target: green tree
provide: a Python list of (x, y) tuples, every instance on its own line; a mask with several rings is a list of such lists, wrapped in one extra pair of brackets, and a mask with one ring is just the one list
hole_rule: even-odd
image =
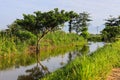
[(51, 10), (47, 12), (42, 12), (38, 11), (33, 13), (35, 14), (27, 14), (29, 15), (23, 14), (23, 19), (17, 19), (15, 22), (22, 27), (22, 28), (31, 32), (37, 36), (37, 40), (36, 43), (37, 41), (36, 48), (36, 53), (37, 55), (40, 51), (40, 48), (39, 43), (42, 38), (49, 32), (53, 31), (55, 28), (59, 27), (59, 25), (61, 25), (65, 23), (65, 22), (69, 20), (69, 16), (67, 11), (66, 13), (64, 10), (59, 11), (58, 8), (53, 9), (55, 10)]
[(68, 14), (70, 18), (69, 23), (69, 30), (68, 28), (69, 32), (70, 33), (71, 33), (73, 29), (73, 23), (75, 19), (78, 15), (78, 14), (73, 11), (70, 11)]
[(106, 41), (114, 41), (116, 37), (118, 37), (120, 34), (120, 27), (116, 26), (111, 26), (113, 27), (110, 26), (106, 26), (108, 27), (105, 27), (102, 31), (103, 40)]
[(120, 16), (118, 16), (116, 20), (116, 25), (120, 27)]
[(106, 23), (105, 21), (105, 26), (117, 26), (116, 22), (117, 20), (117, 18), (111, 16), (107, 19), (105, 19)]
[(120, 17), (117, 18), (110, 16), (110, 18), (106, 19), (105, 26), (105, 28), (101, 31), (103, 38), (104, 41), (114, 41), (116, 37), (118, 37), (120, 34)]
[(89, 23), (91, 20), (89, 14), (90, 13), (84, 12), (82, 13), (80, 13), (78, 17), (77, 16), (73, 24), (74, 25), (74, 29), (77, 34), (81, 33), (82, 36), (86, 38), (87, 38), (89, 34), (88, 31), (88, 27)]
[(21, 30), (20, 26), (15, 23), (10, 24), (12, 25), (8, 25), (8, 29), (10, 33), (11, 36), (15, 36), (19, 30)]

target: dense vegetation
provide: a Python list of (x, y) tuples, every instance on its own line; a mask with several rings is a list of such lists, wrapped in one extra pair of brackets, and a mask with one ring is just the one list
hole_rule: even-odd
[[(35, 62), (36, 61), (35, 56), (35, 50), (36, 46), (34, 45), (28, 45), (35, 41), (33, 38), (25, 41), (20, 42), (18, 38), (17, 42), (16, 40), (13, 36), (13, 38), (5, 37), (5, 35), (3, 41), (1, 38), (0, 41), (0, 69), (4, 69), (12, 66), (19, 65), (17, 66), (24, 65), (22, 66), (28, 65)], [(62, 31), (54, 31), (56, 32), (52, 32), (46, 35), (41, 41), (41, 50), (40, 48), (41, 52), (40, 57), (41, 57), (40, 59), (42, 60), (51, 56), (54, 56), (59, 54), (64, 53), (68, 51), (73, 50), (75, 49), (76, 45), (80, 47), (81, 46), (85, 44), (86, 42), (83, 37), (80, 37), (80, 36), (73, 33), (69, 34), (71, 33), (66, 33)]]
[(73, 61), (69, 64), (61, 69), (58, 70), (54, 72), (42, 79), (43, 80), (106, 80), (106, 77), (109, 73), (113, 67), (120, 67), (120, 62), (119, 64), (120, 60), (120, 52), (119, 54), (120, 50), (119, 48), (120, 46), (120, 41), (112, 44), (108, 44), (102, 48), (99, 49), (91, 55), (89, 56), (83, 55), (82, 57), (78, 57)]
[[(25, 46), (36, 46), (36, 54), (40, 53), (40, 46), (43, 45), (42, 39), (46, 36), (45, 35), (49, 34), (49, 32), (53, 32), (59, 30), (61, 30), (61, 27), (65, 24), (63, 23), (69, 22), (69, 28), (70, 26), (73, 29), (75, 29), (76, 33), (81, 33), (84, 38), (88, 38), (87, 37), (89, 33), (87, 32), (88, 30), (87, 25), (88, 27), (88, 22), (90, 21), (89, 16), (90, 15), (84, 12), (79, 14), (79, 15), (73, 11), (68, 11), (70, 12), (63, 10), (58, 10), (58, 8), (53, 9), (55, 10), (51, 10), (47, 12), (45, 12), (37, 11), (32, 14), (23, 14), (23, 19), (16, 19), (12, 24), (7, 27), (9, 28), (0, 32), (0, 37), (2, 37), (1, 42), (1, 52), (0, 54), (3, 54), (8, 53), (6, 54), (12, 53), (16, 53), (17, 50), (21, 50), (18, 52), (22, 53), (24, 52), (20, 52), (26, 50), (27, 47)], [(59, 40), (57, 40), (57, 38), (55, 38), (56, 40), (51, 41), (52, 44), (58, 44), (55, 42), (59, 42)], [(74, 19), (74, 25), (80, 25), (75, 28), (75, 26), (71, 26), (73, 21)], [(77, 31), (78, 28), (80, 28), (80, 31)], [(64, 42), (64, 39), (61, 39), (62, 42)], [(49, 35), (49, 39), (51, 37), (52, 39), (51, 35)], [(59, 35), (55, 37), (57, 37), (61, 35), (60, 33)], [(51, 43), (46, 43), (46, 45), (49, 44)], [(80, 40), (77, 38), (76, 38), (76, 39)], [(67, 37), (66, 40), (67, 42)], [(48, 40), (47, 42), (49, 42)], [(71, 44), (70, 42), (69, 44)], [(71, 31), (70, 32), (71, 34)], [(69, 40), (68, 41), (69, 43)], [(44, 42), (45, 44), (45, 41)], [(7, 48), (8, 47), (10, 48)]]
[(88, 41), (99, 42), (103, 41), (102, 40), (102, 35), (100, 34), (90, 34), (88, 38)]
[(104, 41), (108, 41), (112, 42), (116, 40), (116, 39), (120, 37), (120, 16), (117, 17), (117, 18), (110, 16), (110, 18), (106, 19), (105, 26), (105, 28), (101, 31), (103, 38)]
[[(75, 33), (82, 36), (87, 39), (89, 36), (88, 29), (89, 23), (91, 20), (89, 14), (90, 13), (84, 12), (83, 13), (79, 13), (76, 17), (72, 18), (69, 22), (69, 32), (71, 33), (73, 31), (77, 32)], [(75, 14), (75, 13), (74, 12), (74, 14)], [(72, 17), (73, 17), (73, 16), (72, 15)]]
[[(0, 49), (0, 55), (5, 55), (3, 56), (10, 54), (24, 53), (24, 51), (26, 51), (29, 47), (30, 46), (34, 46), (36, 37), (32, 34), (34, 37), (33, 37), (30, 39), (29, 39), (22, 41), (20, 40), (16, 37), (12, 37), (12, 38), (8, 36), (4, 36), (1, 40), (0, 38), (0, 46), (1, 44)], [(66, 33), (62, 31), (54, 31), (56, 32), (52, 32), (46, 35), (43, 39), (42, 41), (41, 39), (41, 48), (46, 47), (44, 46), (48, 47), (55, 46), (55, 47), (59, 46), (66, 45), (66, 46), (70, 44), (73, 45), (71, 44), (75, 45), (72, 43), (76, 43), (76, 45), (78, 41), (79, 43), (83, 41), (84, 39), (78, 35), (77, 35), (73, 33), (69, 34), (70, 33)]]

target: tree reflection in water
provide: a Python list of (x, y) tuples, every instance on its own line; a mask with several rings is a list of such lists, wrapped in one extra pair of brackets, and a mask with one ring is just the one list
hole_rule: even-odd
[(61, 59), (62, 57), (62, 62), (61, 60), (60, 65), (64, 65), (64, 60), (63, 62), (64, 55), (62, 53)]
[(69, 52), (68, 59), (68, 63), (70, 63), (72, 59), (72, 52)]
[(22, 75), (18, 76), (18, 79), (16, 80), (38, 80), (43, 77), (47, 74), (49, 74), (50, 73), (47, 67), (42, 65), (39, 60), (38, 55), (36, 59), (37, 59), (37, 65), (31, 69), (26, 70), (26, 73), (29, 75)]
[(71, 52), (69, 52), (68, 59), (68, 63), (70, 63), (73, 58), (77, 56), (87, 55), (90, 51), (90, 50), (88, 45), (84, 45), (82, 48), (77, 46), (75, 51)]
[[(18, 76), (18, 79), (16, 80), (38, 80), (43, 77), (47, 74), (49, 74), (50, 73), (47, 67), (41, 64), (39, 59), (37, 55), (36, 60), (37, 58), (37, 62), (36, 66), (31, 69), (27, 70), (26, 69), (26, 73), (27, 74)], [(85, 45), (84, 45), (82, 49), (78, 47), (76, 49), (74, 52), (69, 52), (68, 57), (68, 63), (71, 62), (72, 59), (74, 59), (74, 57), (79, 56), (85, 55), (89, 53), (89, 46)], [(61, 56), (62, 58), (62, 60), (60, 64), (63, 65), (64, 64), (64, 60), (63, 59), (64, 59), (64, 55)]]
[(82, 55), (87, 55), (90, 51), (89, 46), (88, 45), (84, 45), (82, 49), (80, 51)]

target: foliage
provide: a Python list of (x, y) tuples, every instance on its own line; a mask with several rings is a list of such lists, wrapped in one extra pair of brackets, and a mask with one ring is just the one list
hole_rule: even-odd
[(88, 27), (89, 23), (91, 20), (89, 14), (85, 12), (81, 13), (80, 12), (79, 16), (76, 17), (73, 23), (73, 28), (77, 34), (81, 33), (81, 34), (84, 38), (88, 38), (89, 33), (88, 32)]
[(60, 27), (58, 26), (63, 24), (70, 19), (69, 12), (65, 12), (64, 10), (59, 11), (58, 8), (54, 8), (56, 9), (46, 12), (42, 12), (38, 11), (33, 13), (35, 14), (27, 14), (29, 15), (23, 14), (23, 19), (17, 19), (15, 22), (23, 28), (21, 29), (23, 29), (27, 30), (31, 32), (37, 36), (37, 41), (36, 52), (38, 55), (39, 51), (39, 43), (42, 38), (49, 32), (53, 31), (54, 29), (55, 28)]
[[(61, 43), (63, 43), (67, 45), (72, 44), (72, 42), (75, 42), (85, 40), (83, 38), (73, 33), (66, 33), (63, 31), (55, 31), (57, 32), (52, 32), (47, 34), (44, 38), (45, 39), (41, 40), (41, 47), (43, 44), (46, 45), (48, 44), (46, 43), (50, 43), (48, 45), (55, 45), (58, 46), (56, 45), (61, 45)], [(64, 36), (64, 37), (63, 38), (63, 36)]]
[(111, 17), (107, 19), (106, 20), (105, 27), (101, 32), (103, 36), (103, 40), (106, 41), (115, 41), (115, 40), (120, 34), (120, 17), (117, 18)]
[(29, 15), (23, 14), (23, 19), (17, 19), (16, 22), (17, 24), (21, 25), (23, 29), (27, 30), (37, 35), (38, 35), (38, 33), (44, 34), (45, 33), (46, 33), (54, 28), (60, 26), (58, 25), (64, 24), (67, 20), (68, 22), (69, 16), (67, 16), (67, 12), (63, 11), (65, 10), (58, 11), (58, 8), (54, 8), (56, 9), (46, 12), (42, 12), (38, 11), (33, 13), (35, 14), (27, 14)]
[(98, 42), (102, 41), (102, 35), (100, 34), (90, 34), (88, 38), (88, 41), (93, 41)]
[(72, 11), (70, 11), (69, 14), (70, 18), (69, 23), (69, 30), (68, 28), (69, 32), (70, 33), (71, 33), (73, 29), (73, 23), (76, 17), (78, 17), (78, 14)]
[(15, 35), (19, 32), (18, 31), (22, 30), (20, 26), (18, 24), (14, 23), (10, 24), (12, 25), (8, 25), (8, 29), (7, 30), (9, 34), (7, 35), (13, 36), (17, 36)]
[(114, 41), (116, 40), (114, 39), (120, 35), (120, 27), (114, 26), (110, 27), (106, 27), (102, 32), (104, 41)]
[(89, 37), (89, 35), (88, 31), (84, 31), (80, 34), (86, 39), (90, 38)]
[(119, 16), (116, 18), (112, 16), (111, 16), (107, 19), (105, 19), (106, 23), (104, 24), (107, 26), (119, 26), (120, 22), (119, 24), (120, 19), (120, 16)]
[[(19, 31), (21, 32), (17, 35), (15, 35), (21, 38), (19, 38), (12, 36), (14, 37), (9, 37), (5, 36), (2, 38), (0, 38), (0, 54), (7, 54), (7, 53), (10, 47), (11, 52), (8, 53), (12, 54), (13, 51), (15, 54), (19, 52), (19, 53), (26, 50), (26, 48), (30, 46), (30, 45), (35, 46), (36, 36), (33, 34), (27, 31)], [(67, 45), (72, 44), (83, 41), (85, 40), (81, 37), (73, 33), (69, 34), (71, 33), (66, 33), (63, 31), (56, 31), (54, 32), (48, 33), (41, 41), (41, 48), (46, 46), (50, 47), (51, 46)], [(27, 39), (22, 41), (20, 40), (22, 39)], [(17, 51), (15, 51), (12, 49), (13, 48)], [(27, 38), (29, 38), (28, 40)]]
[[(5, 30), (2, 30), (0, 33), (0, 37), (2, 37), (2, 39), (6, 38), (14, 41), (17, 46), (17, 43), (22, 42), (29, 41), (33, 39), (37, 40), (36, 39), (36, 36), (30, 32), (26, 30), (23, 30), (20, 26), (15, 23), (13, 23), (7, 27), (9, 28)], [(35, 43), (34, 42), (34, 44), (35, 44)], [(29, 44), (28, 43), (28, 45), (29, 45)]]
[[(32, 53), (28, 50), (31, 50), (32, 51), (34, 47), (34, 44), (33, 46), (29, 46), (29, 44), (33, 44), (30, 42), (31, 40), (30, 38), (29, 40), (22, 42), (21, 41), (16, 45), (14, 38), (15, 39), (14, 37), (10, 38), (6, 37), (7, 38), (3, 37), (5, 38), (3, 39), (0, 38), (0, 70), (3, 69), (9, 68), (13, 66), (21, 66), (19, 65), (24, 66), (29, 65), (36, 62), (35, 56), (35, 52), (33, 53)], [(40, 52), (41, 50), (40, 59), (43, 60), (51, 56), (55, 56), (59, 54), (62, 54), (66, 52), (74, 50), (76, 47), (76, 45), (79, 45), (80, 47), (86, 43), (83, 38), (78, 36), (78, 35), (71, 33), (71, 34), (63, 32), (64, 31), (57, 31), (49, 33), (42, 39), (44, 40), (41, 40), (41, 45)], [(33, 41), (35, 41), (34, 38)], [(33, 47), (33, 48), (29, 48), (32, 47)]]
[(20, 30), (16, 33), (16, 37), (17, 37), (22, 41), (33, 39), (36, 39), (36, 36), (30, 32), (28, 31), (24, 31)]

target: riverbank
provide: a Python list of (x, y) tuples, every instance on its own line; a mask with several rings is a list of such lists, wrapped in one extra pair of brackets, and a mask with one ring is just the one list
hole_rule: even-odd
[[(30, 39), (22, 41), (19, 39), (15, 37), (11, 37), (5, 36), (0, 38), (0, 56), (7, 56), (12, 54), (16, 54), (29, 53), (35, 53), (35, 49), (34, 51), (36, 44), (36, 37), (33, 33), (32, 35), (33, 37)], [(41, 40), (40, 45), (41, 50), (44, 51), (50, 49), (56, 48), (60, 46), (62, 47), (63, 46), (72, 45), (70, 46), (78, 44), (79, 45), (80, 43), (80, 46), (82, 42), (87, 42), (83, 40), (85, 39), (84, 38), (76, 34), (72, 33), (66, 33), (62, 31), (54, 31), (56, 32), (52, 32), (48, 34)]]
[[(76, 46), (79, 46), (81, 49), (83, 45), (87, 43), (86, 42), (83, 38), (78, 35), (71, 33), (71, 34), (63, 32), (58, 31), (60, 32), (54, 32), (50, 33), (44, 37), (42, 41), (41, 42), (41, 52), (39, 56), (40, 56), (40, 60), (43, 60), (51, 56), (55, 56), (59, 54), (62, 54), (69, 51), (74, 51), (72, 50), (76, 49)], [(1, 39), (0, 44), (1, 45), (0, 48), (1, 51), (0, 56), (1, 54), (0, 59), (0, 70), (8, 68), (15, 66), (26, 66), (36, 62), (35, 50), (35, 46), (33, 45), (34, 46), (29, 46), (26, 42), (16, 45), (15, 44), (13, 40), (14, 39), (10, 39), (12, 40), (11, 42), (6, 40), (6, 41), (4, 40), (3, 44)]]
[(120, 45), (120, 41), (110, 44), (108, 44), (102, 48), (101, 48), (96, 51), (91, 55), (89, 56), (83, 55), (82, 57), (78, 57), (69, 64), (61, 69), (58, 70), (54, 72), (49, 75), (48, 75), (44, 78), (41, 80), (106, 80), (107, 77), (110, 73), (112, 69), (112, 68), (116, 68), (118, 67), (119, 69), (120, 65), (120, 48), (119, 50)]

